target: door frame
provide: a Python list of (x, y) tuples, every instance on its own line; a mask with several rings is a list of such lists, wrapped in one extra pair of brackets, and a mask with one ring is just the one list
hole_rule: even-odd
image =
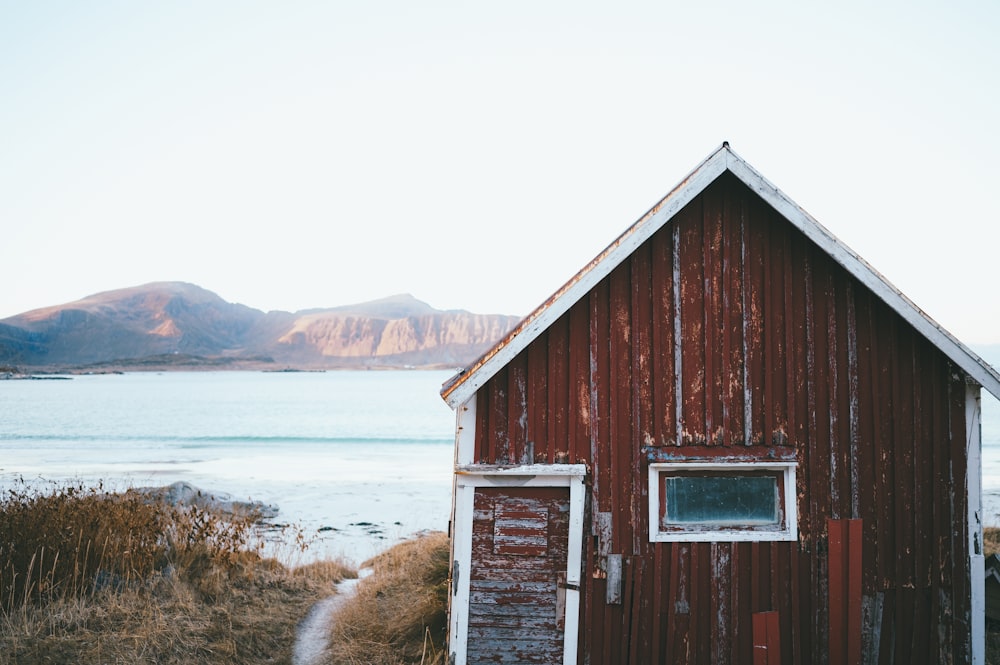
[(567, 487), (569, 491), (569, 525), (566, 574), (563, 663), (575, 665), (577, 659), (584, 514), (584, 483), (587, 471), (584, 464), (533, 464), (516, 466), (470, 465), (457, 466), (455, 472), (453, 550), (450, 614), (450, 644), (451, 662), (457, 665), (465, 665), (467, 661), (472, 535), (475, 490), (481, 487)]

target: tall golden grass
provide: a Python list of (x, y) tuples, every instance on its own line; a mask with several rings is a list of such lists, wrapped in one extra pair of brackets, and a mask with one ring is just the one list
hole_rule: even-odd
[(148, 580), (155, 572), (183, 563), (189, 565), (201, 559), (218, 564), (235, 564), (239, 558), (260, 548), (254, 527), (256, 516), (223, 516), (195, 507), (178, 507), (150, 501), (148, 497), (132, 490), (121, 493), (105, 492), (103, 486), (92, 488), (76, 485), (56, 487), (44, 494), (22, 483), (7, 490), (0, 504), (0, 589), (5, 590), (0, 600), (0, 608), (7, 613), (34, 601), (76, 597), (110, 586), (120, 588)]
[(987, 556), (994, 553), (1000, 553), (1000, 527), (986, 527), (983, 529), (984, 553)]
[(330, 639), (330, 665), (439, 665), (448, 661), (445, 648), (449, 565), (449, 540), (446, 534), (435, 533), (400, 544), (364, 563), (364, 567), (372, 567), (372, 574), (358, 583), (356, 595), (346, 602), (334, 618)]
[(255, 516), (230, 516), (195, 508), (181, 508), (153, 502), (139, 492), (110, 493), (99, 487), (68, 486), (41, 493), (22, 485), (8, 490), (0, 500), (0, 665), (64, 662), (85, 665), (102, 663), (221, 664), (290, 663), (296, 625), (316, 601), (331, 594), (334, 582), (356, 573), (348, 566), (331, 561), (293, 569), (261, 556), (261, 540), (256, 536)]

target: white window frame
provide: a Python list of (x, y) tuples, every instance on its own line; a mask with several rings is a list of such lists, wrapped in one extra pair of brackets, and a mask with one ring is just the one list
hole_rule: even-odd
[[(796, 476), (797, 462), (761, 461), (720, 461), (707, 461), (651, 463), (649, 467), (649, 532), (650, 542), (734, 542), (797, 541)], [(660, 529), (661, 500), (660, 476), (671, 471), (717, 471), (730, 473), (742, 470), (770, 472), (781, 472), (783, 476), (783, 494), (780, 509), (782, 520), (781, 528), (776, 529), (772, 526), (765, 527), (725, 528), (713, 529), (702, 526), (688, 530), (682, 528), (665, 531)]]

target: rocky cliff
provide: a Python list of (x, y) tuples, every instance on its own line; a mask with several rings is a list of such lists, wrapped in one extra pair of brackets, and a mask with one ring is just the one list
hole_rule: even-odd
[(0, 361), (2, 365), (78, 367), (97, 364), (148, 365), (152, 360), (164, 365), (204, 364), (207, 358), (219, 363), (308, 368), (395, 366), (466, 366), (517, 324), (516, 316), (474, 314), (463, 310), (441, 311), (406, 294), (366, 303), (297, 312), (265, 312), (226, 301), (201, 287), (179, 282), (162, 282), (97, 294), (72, 303), (35, 310), (0, 321)]

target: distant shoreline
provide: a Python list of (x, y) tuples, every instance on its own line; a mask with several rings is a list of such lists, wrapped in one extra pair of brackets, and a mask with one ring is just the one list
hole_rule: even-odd
[(296, 364), (283, 365), (270, 360), (193, 356), (182, 355), (120, 360), (80, 365), (44, 365), (0, 366), (0, 380), (43, 378), (57, 378), (52, 375), (71, 376), (122, 374), (128, 372), (203, 371), (240, 371), (280, 373), (318, 373), (330, 371), (438, 371), (444, 370), (461, 371), (457, 366), (445, 364), (411, 365), (407, 364), (371, 362), (368, 358), (356, 363), (351, 359), (324, 365)]

